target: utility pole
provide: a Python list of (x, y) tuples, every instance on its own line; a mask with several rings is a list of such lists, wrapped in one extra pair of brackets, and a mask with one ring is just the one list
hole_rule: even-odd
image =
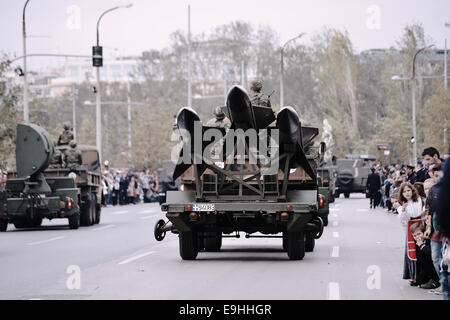
[(445, 39), (445, 43), (444, 60), (444, 88), (447, 89), (447, 39)]
[(188, 107), (192, 107), (192, 99), (191, 80), (191, 33), (190, 14), (190, 5), (188, 5)]
[(291, 42), (303, 36), (306, 33), (302, 33), (297, 36), (289, 40), (281, 47), (280, 52), (280, 108), (284, 108), (284, 48)]
[(27, 5), (30, 0), (26, 0), (23, 10), (23, 18), (22, 20), (23, 32), (22, 36), (23, 40), (23, 49), (24, 79), (24, 83), (23, 102), (24, 106), (23, 107), (24, 115), (24, 119), (25, 123), (29, 123), (29, 117), (28, 96), (28, 90), (27, 73), (27, 69), (26, 48), (26, 31), (25, 16), (25, 12)]
[(76, 97), (78, 93), (78, 91), (79, 90), (75, 89), (75, 85), (73, 82), (72, 87), (72, 107), (73, 125), (73, 130), (74, 138), (75, 142), (77, 139), (77, 135), (76, 118)]
[(127, 85), (127, 101), (128, 121), (128, 140), (129, 158), (131, 164), (132, 156), (132, 150), (131, 131), (131, 93), (130, 82), (128, 82)]

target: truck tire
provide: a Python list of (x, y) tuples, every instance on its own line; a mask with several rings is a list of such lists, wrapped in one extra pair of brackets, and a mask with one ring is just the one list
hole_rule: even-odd
[(288, 246), (287, 250), (288, 256), (291, 260), (302, 260), (305, 254), (305, 236), (304, 232), (288, 232)]
[(349, 192), (345, 192), (344, 195), (345, 198), (349, 198), (350, 197), (350, 193)]
[(68, 218), (69, 224), (69, 228), (72, 229), (78, 229), (80, 225), (80, 215), (81, 214), (77, 213), (69, 217)]
[(326, 214), (322, 216), (321, 216), (323, 223), (324, 226), (327, 226), (328, 224), (328, 215), (330, 214)]
[(337, 191), (335, 193), (335, 199), (339, 198), (340, 197), (340, 193), (341, 192)]
[(99, 206), (97, 202), (97, 196), (98, 195), (94, 194), (95, 211), (95, 215), (94, 224), (99, 224), (101, 219), (101, 205)]
[(31, 221), (32, 226), (34, 227), (38, 227), (42, 225), (42, 221), (43, 221), (42, 217), (38, 218), (33, 218)]
[(9, 222), (5, 219), (0, 219), (0, 232), (3, 232), (7, 231), (8, 223)]
[(308, 252), (313, 252), (315, 245), (315, 241), (314, 234), (310, 232), (307, 232), (305, 238), (305, 251)]
[(198, 232), (198, 237), (197, 235), (198, 241), (198, 245), (197, 243), (198, 249), (199, 252), (204, 250), (205, 249), (204, 234), (203, 232)]
[(288, 243), (287, 232), (283, 232), (282, 238), (282, 242), (283, 250), (286, 251), (287, 251), (288, 245)]
[(179, 243), (180, 255), (183, 260), (193, 260), (197, 257), (198, 251), (198, 237), (196, 232), (188, 231), (180, 231), (179, 236)]
[(33, 221), (32, 223), (31, 219), (18, 219), (14, 221), (13, 222), (13, 223), (16, 229), (31, 228), (33, 227)]
[(93, 201), (93, 197), (91, 193), (89, 193), (87, 199), (85, 200), (85, 204), (80, 216), (81, 226), (89, 226), (93, 224), (94, 223), (95, 215), (95, 204)]
[(222, 242), (222, 236), (221, 232), (205, 232), (204, 235), (204, 247), (206, 252), (216, 252), (220, 251), (221, 246)]

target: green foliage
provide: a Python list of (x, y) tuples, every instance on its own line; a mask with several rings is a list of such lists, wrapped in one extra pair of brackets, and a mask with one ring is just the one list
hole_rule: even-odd
[(9, 67), (10, 63), (7, 56), (0, 57), (0, 168), (7, 169), (13, 168), (15, 165), (15, 146), (16, 124), (19, 120), (18, 106), (19, 102), (19, 91), (17, 87), (9, 85), (6, 81), (2, 80), (6, 71)]

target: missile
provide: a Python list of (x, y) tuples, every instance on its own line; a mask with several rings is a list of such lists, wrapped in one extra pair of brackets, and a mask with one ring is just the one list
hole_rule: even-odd
[[(316, 174), (307, 159), (303, 146), (304, 144), (302, 127), (297, 112), (292, 107), (288, 106), (281, 109), (277, 115), (276, 126), (279, 130), (280, 155), (285, 153), (293, 155), (289, 162), (289, 168), (293, 168), (302, 167), (309, 176), (314, 180), (316, 179)], [(286, 158), (283, 158), (280, 162), (280, 168), (285, 172)]]
[(226, 102), (226, 106), (221, 109), (231, 121), (233, 129), (241, 129), (245, 131), (250, 128), (257, 129), (264, 129), (276, 119), (271, 107), (257, 106), (252, 105), (248, 94), (243, 87), (236, 85), (228, 91)]
[[(189, 159), (189, 163), (181, 162), (177, 164), (174, 170), (173, 176), (173, 180), (175, 180), (187, 170), (194, 162), (195, 154), (196, 150), (194, 145), (195, 143), (195, 134), (197, 133), (195, 129), (195, 122), (199, 122), (201, 128), (202, 127), (200, 119), (198, 115), (195, 110), (189, 107), (182, 107), (179, 111), (176, 117), (176, 125), (180, 133), (180, 135), (184, 145), (179, 155), (179, 159), (183, 159), (185, 158)], [(183, 150), (190, 150), (191, 154), (184, 157)], [(202, 172), (205, 170), (203, 168)], [(203, 149), (199, 151), (203, 151)]]

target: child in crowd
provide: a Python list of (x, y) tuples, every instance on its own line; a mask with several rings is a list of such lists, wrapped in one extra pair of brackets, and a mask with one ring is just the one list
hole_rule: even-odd
[(414, 238), (416, 245), (417, 267), (416, 274), (416, 283), (420, 288), (427, 289), (435, 289), (440, 286), (439, 282), (439, 278), (434, 268), (431, 256), (431, 249), (429, 241), (424, 236), (425, 226), (422, 222), (418, 222), (411, 225), (410, 230)]
[(399, 197), (398, 193), (392, 193), (390, 197), (390, 201), (392, 205), (392, 209), (393, 213), (394, 213), (398, 214), (397, 210), (400, 206)]
[[(420, 219), (423, 211), (423, 204), (421, 199), (416, 190), (411, 183), (407, 182), (403, 182), (401, 186), (399, 192), (399, 199), (400, 205), (397, 209), (401, 223), (402, 223), (406, 228), (410, 220)], [(410, 285), (415, 286), (417, 285), (416, 280), (416, 260), (411, 260), (408, 256), (408, 241), (407, 234), (408, 230), (406, 230), (405, 252), (404, 263), (403, 275), (403, 279), (409, 279)]]

